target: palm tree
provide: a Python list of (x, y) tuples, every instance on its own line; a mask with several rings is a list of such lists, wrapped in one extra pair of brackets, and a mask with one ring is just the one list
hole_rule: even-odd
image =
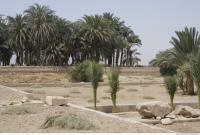
[(97, 90), (99, 83), (100, 79), (101, 80), (103, 72), (102, 69), (102, 67), (98, 64), (94, 62), (91, 62), (89, 70), (89, 74), (90, 78), (93, 88), (93, 95), (94, 101), (93, 99), (94, 104), (94, 108), (96, 111), (97, 107), (96, 109), (97, 95)]
[(191, 63), (191, 69), (192, 75), (194, 79), (195, 83), (197, 87), (198, 101), (198, 107), (200, 110), (200, 70), (199, 72), (200, 66), (200, 53), (196, 56), (194, 56), (190, 63)]
[(26, 54), (25, 59), (26, 59), (25, 63), (27, 64), (28, 47), (26, 46), (28, 41), (29, 35), (29, 33), (27, 31), (27, 25), (23, 16), (21, 15), (16, 15), (16, 17), (15, 18), (11, 17), (8, 17), (9, 25), (9, 32), (12, 33), (11, 36), (10, 40), (13, 45), (13, 47), (17, 57), (17, 61), (16, 62), (20, 65), (24, 64), (24, 53)]
[(127, 63), (127, 66), (135, 66), (136, 63), (137, 65), (140, 60), (141, 62), (141, 59), (137, 56), (141, 54), (140, 53), (136, 51), (138, 50), (136, 49), (131, 49), (133, 50), (130, 49), (128, 53), (129, 56), (127, 56), (129, 57), (125, 56), (126, 59), (124, 59), (123, 63)]
[(177, 38), (173, 37), (172, 36), (172, 40), (170, 42), (173, 46), (174, 47), (172, 51), (170, 52), (172, 56), (173, 56), (176, 61), (176, 63), (179, 67), (180, 69), (181, 67), (183, 68), (186, 75), (187, 80), (186, 81), (186, 89), (189, 95), (194, 95), (194, 84), (192, 75), (190, 69), (190, 65), (189, 63), (192, 57), (193, 56), (197, 55), (199, 49), (200, 43), (200, 37), (196, 28), (188, 28), (186, 27), (184, 31), (176, 31)]
[(176, 80), (174, 76), (167, 76), (169, 77), (165, 77), (164, 82), (165, 82), (165, 86), (167, 90), (167, 92), (170, 97), (170, 102), (172, 110), (174, 110), (174, 103), (173, 105), (174, 97), (175, 93), (177, 89), (177, 84)]
[(31, 37), (31, 41), (34, 46), (35, 52), (37, 60), (37, 64), (43, 64), (41, 63), (42, 55), (41, 57), (42, 51), (47, 45), (49, 41), (50, 42), (52, 35), (54, 31), (54, 24), (52, 18), (53, 20), (54, 11), (50, 9), (46, 6), (42, 6), (38, 4), (34, 4), (34, 5), (29, 7), (28, 9), (24, 11), (27, 23), (28, 23), (28, 28), (31, 34), (30, 37)]
[(150, 63), (151, 65), (160, 66), (164, 64), (168, 66), (172, 65), (179, 68), (177, 69), (180, 70), (181, 70), (182, 74), (183, 72), (186, 78), (186, 84), (185, 82), (186, 91), (189, 95), (193, 95), (194, 93), (194, 84), (192, 75), (190, 69), (191, 64), (190, 63), (191, 59), (198, 54), (200, 43), (200, 37), (196, 28), (187, 28), (187, 27), (182, 31), (177, 31), (175, 32), (177, 36), (178, 37), (172, 37), (171, 41), (170, 42), (173, 46), (174, 47), (170, 49), (163, 52), (159, 52), (161, 53), (157, 54), (156, 59), (152, 60)]
[(112, 112), (117, 112), (117, 108), (116, 103), (117, 93), (119, 90), (119, 72), (120, 72), (118, 68), (114, 68), (110, 71), (112, 72), (108, 75), (109, 83), (111, 91), (111, 98), (113, 103), (113, 107)]
[(9, 65), (12, 54), (11, 47), (8, 41), (9, 39), (8, 25), (7, 24), (6, 19), (3, 18), (3, 16), (0, 16), (0, 65), (7, 66), (5, 65)]
[(43, 61), (44, 61), (43, 63), (47, 64), (45, 65), (50, 65), (54, 66), (63, 65), (63, 61), (65, 61), (64, 50), (64, 44), (56, 44), (58, 45), (54, 44), (49, 45), (45, 50), (45, 52), (44, 56), (45, 56)]
[(86, 42), (89, 46), (88, 48), (90, 56), (90, 58), (98, 62), (100, 58), (100, 54), (102, 47), (102, 43), (107, 42), (111, 39), (112, 29), (109, 28), (109, 23), (111, 23), (107, 21), (101, 16), (96, 15), (94, 16), (89, 16), (85, 15), (83, 18), (83, 28), (82, 33), (84, 33), (84, 37), (86, 41)]

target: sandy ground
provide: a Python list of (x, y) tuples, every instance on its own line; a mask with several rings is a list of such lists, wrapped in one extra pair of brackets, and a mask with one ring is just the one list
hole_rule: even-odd
[[(158, 101), (169, 102), (169, 98), (168, 94), (167, 94), (164, 86), (159, 84), (155, 84), (151, 85), (147, 85), (126, 85), (120, 86), (120, 90), (117, 95), (117, 104), (134, 104), (142, 102), (154, 101)], [(92, 93), (92, 89), (90, 85), (86, 86), (68, 87), (67, 88), (63, 87), (41, 87), (37, 88), (25, 87), (18, 87), (16, 88), (30, 93), (33, 93), (34, 95), (44, 101), (46, 96), (52, 96), (54, 95), (67, 97), (70, 103), (72, 103), (84, 106), (92, 106), (93, 104), (92, 100), (93, 96)], [(98, 91), (97, 97), (98, 101), (97, 105), (112, 105), (111, 99), (110, 96), (109, 86), (99, 86)], [(193, 96), (183, 95), (181, 90), (178, 90), (176, 94), (174, 101), (175, 102), (197, 102), (197, 96)]]
[(159, 127), (175, 131), (176, 132), (182, 132), (189, 133), (193, 132), (194, 133), (198, 133), (200, 132), (200, 128), (199, 127), (200, 123), (199, 121), (197, 122), (190, 122), (178, 123), (174, 123), (171, 125), (164, 125), (160, 124), (155, 126), (159, 126)]
[(11, 91), (2, 87), (1, 85), (0, 88), (0, 106), (10, 104), (12, 102), (17, 102), (21, 100), (24, 96), (23, 94)]
[[(93, 113), (89, 112), (84, 112), (84, 111), (69, 107), (58, 107), (60, 106), (54, 107), (48, 107), (44, 107), (43, 105), (35, 104), (26, 104), (19, 107), (23, 107), (27, 108), (33, 112), (29, 114), (23, 114), (19, 115), (15, 114), (9, 115), (11, 114), (1, 114), (0, 119), (0, 132), (116, 132), (163, 132), (162, 130), (154, 129), (144, 126), (141, 124), (132, 124), (124, 122), (122, 122), (116, 119), (110, 118)], [(72, 115), (70, 114), (75, 114), (82, 118), (86, 119), (92, 123), (93, 123), (95, 127), (90, 130), (82, 130), (66, 129), (62, 129), (52, 128), (42, 129), (41, 126), (45, 120), (46, 116), (65, 115)], [(3, 113), (5, 110), (5, 106), (4, 108), (0, 108), (0, 113)]]
[[(160, 131), (149, 128), (139, 124), (130, 125), (130, 123), (123, 123), (119, 121), (94, 114), (88, 114), (88, 112), (84, 112), (70, 107), (46, 107), (42, 105), (36, 104), (28, 104), (23, 106), (33, 109), (34, 113), (30, 114), (18, 115), (15, 114), (9, 115), (8, 114), (0, 115), (0, 132), (160, 132)], [(81, 83), (70, 85), (63, 86), (59, 86), (59, 84), (71, 84), (65, 74), (43, 73), (35, 73), (31, 76), (20, 76), (17, 78), (13, 79), (12, 75), (10, 74), (7, 81), (5, 76), (0, 78), (0, 84), (3, 84), (2, 81), (13, 84), (22, 83), (36, 83), (29, 87), (14, 87), (20, 90), (33, 94), (35, 100), (45, 100), (45, 97), (50, 95), (55, 96), (55, 95), (67, 97), (70, 103), (72, 103), (83, 106), (93, 106), (92, 93), (92, 88), (90, 83)], [(158, 101), (169, 102), (169, 97), (166, 92), (165, 88), (163, 84), (163, 78), (158, 76), (137, 76), (122, 75), (120, 78), (120, 90), (118, 93), (117, 104), (134, 104), (142, 102), (153, 101)], [(65, 129), (66, 130), (52, 128), (46, 129), (41, 129), (40, 126), (44, 121), (46, 117), (50, 115), (63, 114), (69, 114), (76, 113), (82, 117), (87, 118), (98, 126), (96, 128), (89, 131), (84, 131)], [(200, 132), (198, 125), (200, 122), (191, 122), (189, 123), (177, 123), (169, 126), (155, 125), (161, 127), (168, 129), (179, 132)], [(98, 101), (97, 105), (112, 105), (110, 97), (110, 92), (109, 87), (107, 84), (107, 78), (105, 75), (103, 85), (100, 85), (98, 89)], [(0, 88), (0, 104), (7, 102), (19, 100), (23, 97), (23, 95)], [(182, 95), (182, 91), (178, 90), (175, 97), (175, 102), (197, 102), (197, 96), (192, 96)], [(47, 87), (37, 84), (40, 83), (55, 83), (57, 87)], [(0, 110), (0, 114), (6, 107), (1, 105)]]
[(14, 84), (18, 84), (23, 83), (21, 84), (28, 83), (53, 83), (57, 84), (55, 83), (62, 84), (67, 83), (69, 79), (68, 78), (67, 72), (66, 74), (60, 73), (29, 73), (12, 72), (10, 73), (1, 73), (0, 76), (0, 84), (5, 84), (9, 83)]

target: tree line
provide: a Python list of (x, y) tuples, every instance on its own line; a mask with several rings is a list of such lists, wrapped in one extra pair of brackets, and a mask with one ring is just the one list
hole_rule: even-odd
[(129, 26), (126, 26), (125, 22), (111, 13), (104, 13), (101, 15), (84, 15), (83, 18), (75, 22), (69, 21), (56, 15), (54, 11), (47, 6), (35, 4), (26, 9), (22, 14), (18, 14), (14, 17), (8, 16), (0, 16), (0, 64), (5, 66), (10, 64), (10, 60), (14, 53), (16, 56), (16, 65), (40, 65), (61, 66), (69, 64), (69, 59), (71, 59), (71, 64), (75, 64), (87, 60), (98, 62), (102, 61), (105, 65), (112, 66), (135, 66), (140, 60), (137, 56), (141, 54), (137, 50), (132, 48), (135, 46), (141, 46), (141, 41), (140, 39)]

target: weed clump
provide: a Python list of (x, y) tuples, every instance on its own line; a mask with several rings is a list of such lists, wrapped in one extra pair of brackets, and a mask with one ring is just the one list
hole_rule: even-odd
[(65, 128), (70, 129), (85, 130), (89, 130), (95, 128), (94, 124), (89, 121), (78, 116), (73, 114), (65, 116), (54, 116), (48, 117), (42, 125), (41, 127), (43, 128), (47, 128), (54, 127), (65, 129)]

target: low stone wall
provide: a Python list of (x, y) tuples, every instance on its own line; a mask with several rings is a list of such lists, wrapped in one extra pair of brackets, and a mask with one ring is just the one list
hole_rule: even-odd
[[(15, 67), (9, 66), (0, 66), (0, 74), (7, 73), (15, 72), (20, 73), (27, 73), (48, 72), (52, 73), (55, 72), (69, 72), (75, 67), (71, 66), (13, 66)], [(160, 75), (159, 68), (153, 67), (120, 67), (120, 70), (122, 74), (139, 75)], [(104, 72), (109, 72), (111, 68), (109, 67), (105, 67), (104, 70)]]

